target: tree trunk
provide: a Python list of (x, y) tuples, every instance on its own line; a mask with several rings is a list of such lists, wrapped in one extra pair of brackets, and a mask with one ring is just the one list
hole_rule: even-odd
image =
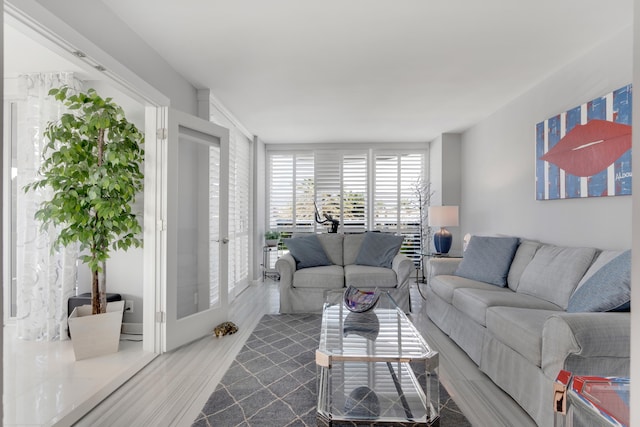
[[(92, 300), (93, 308), (92, 310), (93, 314), (106, 313), (107, 300), (106, 295), (106, 265), (103, 261), (102, 266), (102, 278), (98, 272), (94, 272), (94, 279), (92, 295)], [(103, 163), (104, 149), (104, 142), (105, 130), (99, 128), (97, 144), (97, 166), (101, 167)], [(98, 221), (97, 215), (95, 218), (96, 222)]]
[(99, 275), (98, 271), (93, 271), (92, 274), (92, 314), (100, 314), (100, 302), (99, 293)]
[(102, 265), (102, 272), (92, 272), (92, 314), (97, 314), (106, 313), (107, 304), (106, 289), (106, 265), (104, 262)]
[(100, 282), (99, 290), (100, 292), (99, 297), (100, 295), (100, 309), (101, 309), (100, 313), (107, 313), (107, 306), (106, 285), (107, 277), (106, 268), (106, 264), (104, 261), (102, 264), (102, 279)]

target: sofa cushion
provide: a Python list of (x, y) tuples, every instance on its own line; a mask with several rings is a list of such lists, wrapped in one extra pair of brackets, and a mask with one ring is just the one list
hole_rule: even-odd
[(454, 291), (459, 288), (470, 288), (490, 290), (500, 290), (501, 288), (485, 283), (461, 277), (449, 275), (441, 275), (429, 278), (429, 285), (437, 295), (449, 304), (452, 303)]
[(344, 288), (344, 270), (342, 266), (331, 265), (329, 266), (323, 266), (306, 268), (298, 270), (294, 273), (293, 286), (295, 288), (313, 288), (336, 289)]
[(343, 254), (343, 243), (344, 235), (336, 233), (324, 233), (320, 234), (317, 234), (317, 237), (324, 249), (327, 256), (332, 264), (339, 265), (344, 265)]
[(310, 234), (310, 235), (284, 239), (285, 244), (296, 261), (296, 268), (301, 269), (319, 266), (327, 266), (332, 264), (328, 258), (316, 234)]
[(458, 276), (480, 281), (503, 287), (507, 285), (507, 275), (516, 250), (519, 243), (519, 239), (515, 237), (504, 237), (472, 236), (465, 252), (462, 260), (455, 273)]
[(489, 307), (500, 306), (554, 310), (558, 311), (562, 309), (556, 305), (533, 296), (514, 292), (506, 288), (497, 288), (497, 290), (490, 290), (463, 288), (455, 290), (453, 298), (453, 306), (460, 311), (464, 313), (480, 325), (486, 326), (486, 311)]
[(396, 274), (392, 269), (379, 267), (356, 265), (347, 265), (344, 267), (345, 283), (346, 286), (352, 286), (358, 288), (373, 288), (377, 287), (382, 288), (393, 288), (397, 286), (397, 279)]
[(538, 249), (533, 258), (522, 274), (518, 287), (517, 292), (537, 297), (553, 303), (559, 306), (564, 310), (567, 306), (569, 298), (591, 264), (597, 251), (593, 248), (579, 248), (561, 247), (550, 245), (543, 245)]
[(520, 243), (510, 267), (507, 279), (508, 287), (515, 291), (517, 290), (522, 274), (529, 263), (530, 263), (541, 244), (537, 242), (525, 240)]
[(618, 311), (629, 311), (630, 307), (631, 265), (631, 251), (620, 252), (606, 251), (601, 254), (585, 276), (586, 280), (581, 281), (577, 288), (570, 298), (567, 307), (567, 312), (595, 312)]
[(545, 321), (552, 315), (559, 312), (555, 310), (548, 310), (507, 307), (492, 307), (487, 310), (486, 317), (486, 328), (493, 337), (518, 353), (536, 366), (540, 367), (542, 362), (542, 333)]
[(354, 234), (344, 234), (344, 246), (343, 251), (344, 261), (344, 265), (354, 264), (360, 250), (361, 246), (366, 234), (364, 233), (358, 233)]
[(405, 236), (400, 236), (389, 233), (371, 232), (366, 232), (364, 239), (355, 261), (355, 264), (369, 266), (391, 268), (393, 259), (398, 253)]

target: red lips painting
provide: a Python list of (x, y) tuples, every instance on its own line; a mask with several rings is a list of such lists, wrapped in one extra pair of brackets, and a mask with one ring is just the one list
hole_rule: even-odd
[(628, 85), (556, 115), (536, 124), (535, 131), (536, 171), (536, 200), (550, 200), (593, 197), (631, 195), (632, 185), (632, 86)]
[(632, 144), (631, 135), (631, 126), (604, 120), (593, 120), (584, 125), (578, 125), (568, 133), (552, 148), (544, 155), (540, 159), (547, 161), (556, 165), (572, 175), (583, 177), (594, 175), (604, 170), (623, 154), (630, 149)]

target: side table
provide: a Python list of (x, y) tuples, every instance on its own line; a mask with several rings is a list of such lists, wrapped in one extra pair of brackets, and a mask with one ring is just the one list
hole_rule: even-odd
[(571, 377), (571, 373), (563, 370), (559, 373), (554, 385), (555, 419), (555, 427), (620, 427), (629, 425), (630, 383), (630, 378), (585, 376), (575, 376)]
[(276, 259), (279, 258), (279, 251), (278, 246), (263, 246), (263, 259), (262, 266), (263, 280), (267, 278), (267, 277), (278, 281), (280, 277), (278, 272), (273, 268), (271, 266), (271, 257), (274, 252), (276, 255)]

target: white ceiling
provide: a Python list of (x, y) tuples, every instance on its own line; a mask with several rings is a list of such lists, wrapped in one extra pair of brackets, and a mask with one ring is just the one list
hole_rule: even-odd
[(197, 88), (210, 88), (216, 97), (252, 132), (267, 142), (400, 142), (429, 141), (442, 133), (463, 131), (507, 103), (562, 66), (603, 40), (632, 25), (633, 0), (547, 0), (525, 1), (503, 0), (234, 0), (102, 0), (112, 10)]

